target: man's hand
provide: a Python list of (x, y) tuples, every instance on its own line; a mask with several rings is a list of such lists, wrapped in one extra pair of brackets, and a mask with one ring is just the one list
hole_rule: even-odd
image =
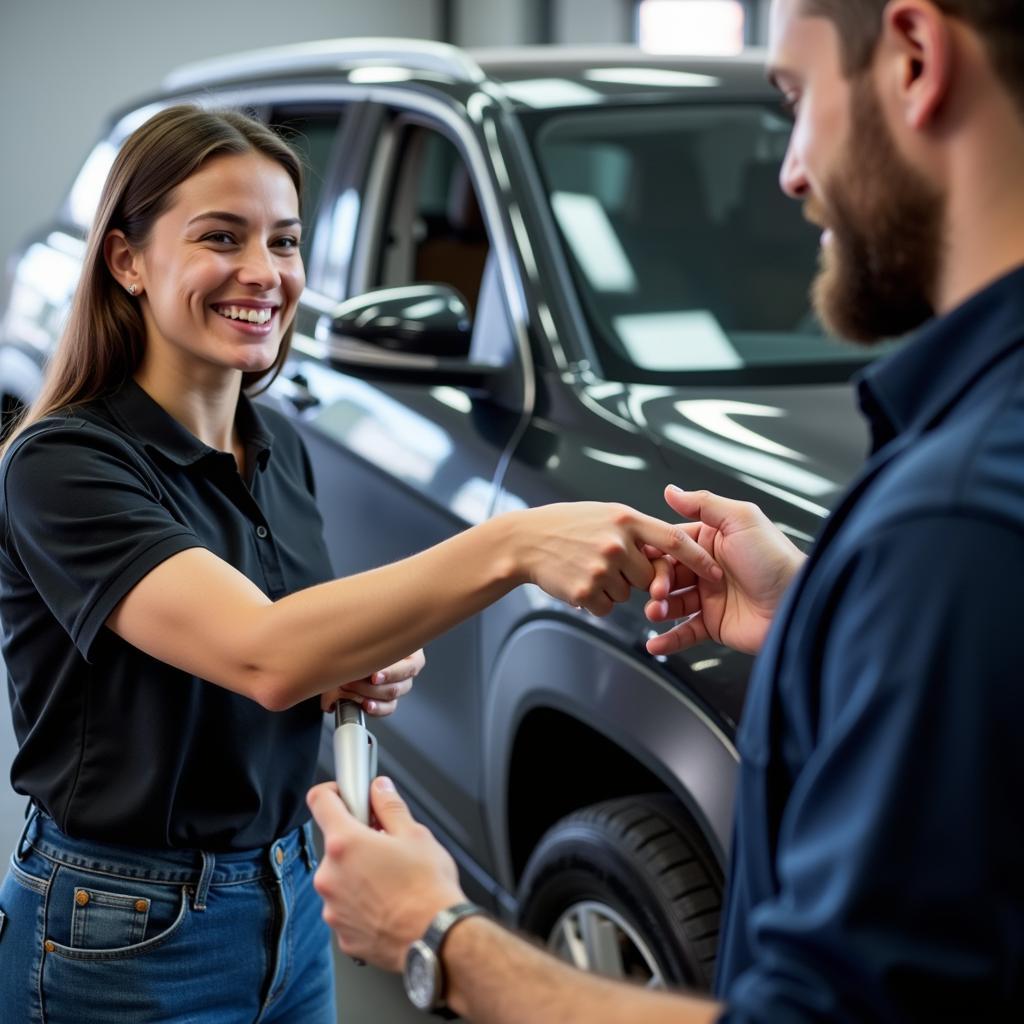
[(657, 560), (646, 613), (651, 622), (686, 619), (667, 632), (648, 641), (646, 650), (655, 655), (671, 654), (709, 639), (740, 651), (755, 653), (760, 649), (782, 596), (804, 560), (804, 555), (768, 519), (756, 505), (723, 498), (705, 491), (687, 492), (671, 485), (665, 492), (666, 501), (677, 512), (696, 521), (680, 528), (715, 558), (726, 574), (718, 581), (701, 577), (671, 556)]
[(425, 656), (422, 649), (398, 662), (365, 678), (346, 683), (321, 694), (322, 711), (329, 712), (338, 700), (351, 700), (359, 703), (367, 714), (377, 717), (386, 717), (396, 710), (399, 699), (410, 692), (414, 679), (425, 665)]
[(380, 776), (371, 786), (371, 803), (381, 831), (375, 831), (357, 822), (341, 801), (335, 783), (325, 783), (311, 788), (306, 800), (325, 838), (324, 857), (314, 876), (314, 887), (324, 900), (323, 919), (336, 933), (341, 951), (392, 971), (401, 971), (409, 944), (422, 937), (437, 912), (467, 899), (459, 886), (455, 862), (425, 827), (415, 822), (389, 779)]
[(644, 547), (650, 546), (674, 558), (691, 573), (707, 580), (719, 580), (722, 574), (708, 550), (700, 546), (686, 531), (623, 505), (594, 502), (547, 505), (507, 515), (514, 533), (513, 546), (518, 582), (533, 582), (552, 596), (598, 615), (607, 615), (615, 603), (627, 600), (633, 587), (648, 591), (654, 578), (654, 569)]

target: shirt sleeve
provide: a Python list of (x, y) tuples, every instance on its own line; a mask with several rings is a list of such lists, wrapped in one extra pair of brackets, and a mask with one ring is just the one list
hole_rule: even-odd
[(191, 529), (173, 514), (171, 503), (139, 456), (113, 434), (81, 421), (69, 421), (15, 442), (5, 461), (3, 473), (3, 512), (4, 546), (8, 556), (29, 581), (86, 659), (105, 620), (128, 591), (158, 564), (175, 553), (202, 544)]
[(859, 553), (832, 599), (821, 646), (808, 654), (821, 683), (808, 698), (811, 752), (793, 781), (776, 842), (777, 897), (756, 906), (746, 923), (754, 964), (731, 984), (724, 1020), (750, 1022), (961, 1020), (1005, 1019), (1006, 1006), (1021, 1002), (1024, 971), (1024, 804), (1019, 793), (1024, 772), (1024, 537), (1012, 526), (964, 515), (939, 515), (888, 527)]

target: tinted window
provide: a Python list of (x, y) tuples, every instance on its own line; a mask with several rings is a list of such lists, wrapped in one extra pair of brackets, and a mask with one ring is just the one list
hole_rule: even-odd
[(809, 286), (816, 268), (819, 231), (803, 219), (799, 205), (781, 194), (777, 177), (792, 125), (781, 115), (756, 105), (562, 113), (544, 122), (533, 138), (551, 206), (596, 341), (622, 366), (648, 372), (734, 371), (746, 368), (849, 362), (863, 357), (850, 347), (824, 338), (809, 307)]
[(471, 311), (476, 309), (489, 248), (489, 241), (470, 172), (454, 143), (438, 132), (418, 126), (408, 126), (403, 133), (388, 206), (383, 219), (384, 233), (377, 247), (379, 261), (373, 285), (390, 286), (421, 282), (444, 283), (460, 292)]

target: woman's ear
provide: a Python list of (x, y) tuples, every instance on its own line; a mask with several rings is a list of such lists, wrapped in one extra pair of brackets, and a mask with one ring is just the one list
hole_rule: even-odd
[(139, 271), (137, 253), (129, 244), (123, 232), (119, 229), (110, 229), (104, 240), (103, 249), (105, 261), (113, 277), (133, 297), (141, 295), (143, 287)]

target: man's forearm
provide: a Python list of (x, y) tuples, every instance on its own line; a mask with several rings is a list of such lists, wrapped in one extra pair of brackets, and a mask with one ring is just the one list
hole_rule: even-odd
[(460, 1015), (477, 1024), (568, 1024), (573, 1021), (588, 1024), (628, 1024), (637, 1020), (648, 1024), (708, 1024), (717, 1019), (722, 1007), (713, 1002), (695, 997), (656, 992), (612, 982), (574, 969), (520, 939), (489, 919), (474, 916), (454, 927), (442, 951), (448, 979), (447, 1003)]

